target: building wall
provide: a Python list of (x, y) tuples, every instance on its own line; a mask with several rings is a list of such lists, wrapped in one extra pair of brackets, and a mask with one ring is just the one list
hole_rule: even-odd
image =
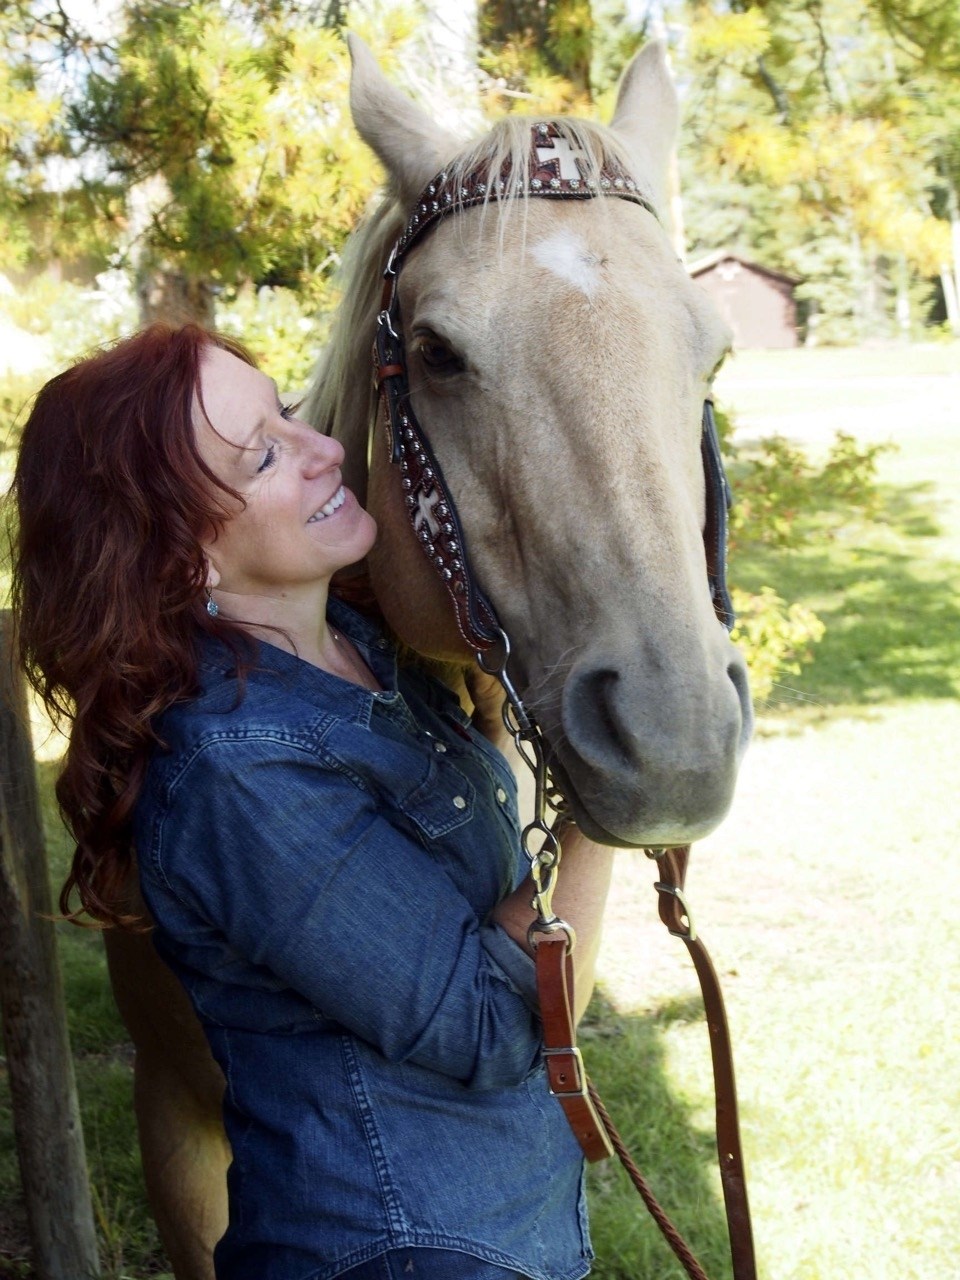
[(734, 334), (734, 347), (739, 348), (785, 348), (797, 346), (796, 309), (792, 286), (788, 280), (767, 274), (731, 256), (693, 277), (708, 293)]

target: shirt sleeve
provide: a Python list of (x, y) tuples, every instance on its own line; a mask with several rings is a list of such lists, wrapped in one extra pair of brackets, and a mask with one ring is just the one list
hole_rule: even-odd
[(535, 1063), (540, 1043), (532, 960), (498, 925), (483, 924), (435, 857), (380, 814), (375, 796), (306, 749), (284, 741), (248, 737), (237, 740), (218, 739), (199, 751), (179, 778), (163, 826), (153, 866), (172, 892), (220, 932), (239, 957), (266, 968), (327, 1016), (373, 1045), (390, 1061), (412, 1061), (479, 1089), (505, 1087), (523, 1080)]

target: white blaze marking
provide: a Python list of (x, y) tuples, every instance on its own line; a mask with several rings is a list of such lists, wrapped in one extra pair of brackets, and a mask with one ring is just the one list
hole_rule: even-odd
[(577, 155), (586, 158), (582, 150), (573, 146), (566, 138), (558, 137), (552, 139), (553, 147), (541, 146), (536, 147), (538, 158), (543, 162), (559, 159), (560, 179), (579, 179), (582, 175), (576, 161)]
[(415, 528), (418, 533), (421, 527), (425, 522), (432, 538), (436, 538), (440, 531), (440, 525), (433, 513), (433, 508), (439, 503), (439, 493), (433, 489), (428, 495), (422, 491), (418, 495), (418, 509), (415, 516)]
[(531, 252), (539, 264), (574, 286), (589, 298), (593, 296), (601, 283), (601, 261), (577, 233), (569, 230), (559, 230), (536, 245)]

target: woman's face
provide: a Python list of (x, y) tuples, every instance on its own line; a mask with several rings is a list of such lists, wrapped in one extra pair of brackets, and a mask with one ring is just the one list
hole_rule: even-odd
[(377, 530), (373, 520), (341, 482), (342, 445), (292, 417), (280, 404), (274, 382), (236, 356), (210, 345), (201, 362), (200, 391), (207, 421), (197, 405), (197, 443), (204, 460), (218, 478), (242, 495), (246, 506), (237, 509), (205, 549), (212, 568), (211, 580), (224, 592), (283, 600), (308, 594), (320, 583), (326, 584), (336, 570), (359, 561), (371, 547)]

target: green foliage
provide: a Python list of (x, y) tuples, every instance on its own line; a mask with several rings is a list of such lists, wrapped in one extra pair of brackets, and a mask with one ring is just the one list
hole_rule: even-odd
[[(869, 520), (879, 512), (880, 495), (877, 483), (877, 460), (892, 447), (884, 444), (861, 444), (848, 433), (838, 432), (822, 462), (815, 463), (805, 451), (781, 435), (768, 436), (749, 446), (738, 446), (733, 437), (729, 415), (718, 411), (718, 425), (736, 497), (729, 519), (730, 549), (735, 563), (766, 547), (784, 551), (796, 549), (807, 535), (810, 521), (828, 510), (842, 509), (848, 517), (854, 514)], [(824, 637), (826, 626), (814, 610), (801, 603), (789, 604), (772, 586), (762, 585), (757, 591), (732, 591), (737, 622), (733, 635), (747, 659), (754, 699), (760, 704), (768, 700), (781, 673), (796, 673), (814, 657), (814, 648)], [(820, 523), (819, 537), (833, 537), (833, 529)]]
[(839, 431), (823, 464), (814, 464), (805, 451), (778, 434), (761, 440), (749, 449), (727, 443), (737, 499), (730, 516), (730, 544), (734, 551), (749, 543), (789, 548), (802, 536), (798, 521), (804, 514), (838, 502), (869, 516), (875, 511), (877, 500), (877, 459), (893, 446), (885, 444), (859, 444), (853, 436)]
[(879, 1), (865, 8), (848, 0), (826, 6), (812, 0), (771, 0), (763, 4), (691, 1), (684, 6), (690, 24), (677, 61), (686, 93), (682, 161), (686, 224), (693, 258), (708, 250), (735, 245), (752, 252), (766, 264), (802, 278), (799, 295), (818, 315), (817, 341), (852, 341), (893, 332), (896, 294), (910, 298), (912, 281), (935, 278), (952, 259), (948, 204), (960, 173), (960, 95), (945, 65), (903, 36), (910, 23), (915, 37), (925, 25), (940, 40), (948, 29), (958, 41), (955, 5), (925, 5), (908, 0)]
[(813, 610), (800, 603), (787, 604), (771, 587), (765, 586), (753, 595), (734, 588), (732, 598), (737, 620), (732, 637), (744, 654), (749, 668), (751, 692), (755, 702), (761, 704), (768, 700), (780, 676), (786, 673), (798, 674), (804, 664), (814, 658), (813, 646), (824, 637), (825, 625)]
[(54, 372), (98, 347), (119, 337), (136, 327), (137, 315), (136, 306), (125, 273), (116, 271), (100, 274), (92, 288), (60, 280), (47, 273), (38, 276), (16, 293), (0, 299), (0, 313), (21, 329), (44, 340), (47, 352), (49, 374)]
[(247, 285), (219, 305), (217, 312), (218, 328), (236, 337), (250, 349), (262, 369), (275, 379), (281, 391), (297, 392), (307, 387), (311, 372), (326, 338), (326, 320), (306, 314), (301, 296), (292, 290), (278, 288), (257, 290)]
[[(348, 52), (337, 26), (342, 6), (327, 6), (326, 21), (318, 21), (317, 7), (294, 0), (239, 0), (226, 6), (215, 0), (123, 5), (112, 38), (86, 39), (83, 57), (77, 56), (77, 29), (58, 7), (36, 0), (32, 36), (16, 41), (17, 73), (29, 83), (6, 112), (7, 83), (0, 72), (0, 136), (5, 136), (5, 116), (29, 119), (22, 97), (40, 123), (19, 126), (20, 166), (8, 170), (7, 205), (0, 185), (0, 227), (7, 207), (11, 208), (7, 246), (30, 242), (32, 222), (42, 228), (41, 249), (69, 255), (91, 252), (146, 279), (163, 272), (216, 290), (268, 285), (297, 290), (306, 309), (328, 304), (339, 250), (378, 179), (348, 117)], [(367, 7), (350, 22), (390, 65), (392, 51), (402, 48), (416, 27), (411, 8), (385, 0)], [(43, 160), (54, 149), (67, 156), (55, 173)], [(49, 91), (53, 73), (39, 74), (44, 67), (57, 67), (58, 96)], [(0, 14), (0, 36), (11, 31)]]

